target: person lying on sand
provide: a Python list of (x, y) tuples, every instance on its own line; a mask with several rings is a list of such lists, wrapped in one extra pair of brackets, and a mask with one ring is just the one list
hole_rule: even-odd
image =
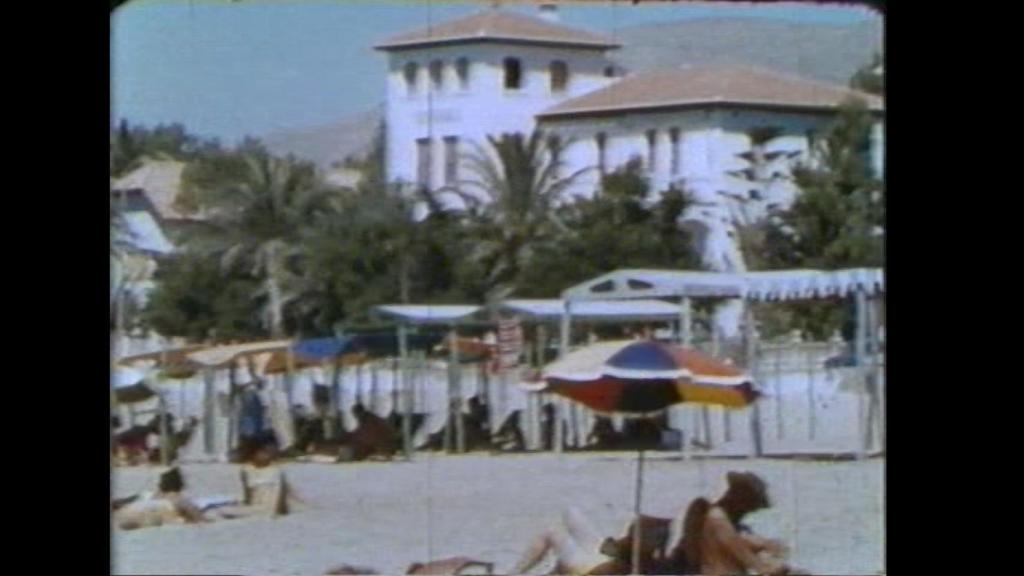
[(728, 472), (727, 477), (728, 487), (724, 495), (713, 504), (700, 497), (689, 506), (683, 521), (683, 536), (671, 554), (672, 574), (700, 574), (706, 576), (718, 576), (754, 573), (764, 575), (792, 574), (793, 572), (783, 561), (787, 551), (782, 543), (754, 535), (740, 522), (746, 515), (770, 507), (766, 484), (755, 473)]
[[(631, 524), (625, 536), (619, 539), (602, 538), (594, 528), (594, 524), (575, 507), (570, 507), (555, 527), (540, 534), (529, 546), (510, 574), (524, 574), (545, 559), (550, 552), (556, 557), (557, 574), (587, 575), (610, 574), (630, 574), (632, 546), (627, 544), (632, 542), (635, 523)], [(665, 545), (669, 520), (643, 517), (642, 522), (640, 560), (641, 574), (652, 568)]]
[(185, 484), (179, 468), (174, 467), (160, 475), (157, 491), (152, 493), (147, 492), (127, 498), (116, 500), (113, 503), (115, 525), (124, 530), (129, 530), (171, 524), (207, 522), (207, 520), (198, 506), (182, 494)]

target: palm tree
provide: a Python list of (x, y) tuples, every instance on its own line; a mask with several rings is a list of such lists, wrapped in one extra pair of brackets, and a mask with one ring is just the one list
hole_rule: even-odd
[(593, 168), (587, 167), (565, 177), (560, 176), (564, 164), (560, 156), (566, 145), (546, 136), (542, 131), (535, 130), (527, 137), (519, 133), (488, 136), (489, 150), (474, 143), (475, 153), (464, 156), (463, 161), (474, 178), (459, 181), (453, 190), (467, 202), (477, 259), (484, 264), (487, 289), (491, 298), (499, 298), (515, 289), (523, 272), (530, 264), (537, 247), (568, 231), (556, 214), (556, 208), (563, 193), (582, 175)]
[(295, 264), (300, 255), (300, 232), (323, 202), (328, 191), (320, 182), (313, 166), (291, 159), (281, 159), (254, 150), (243, 155), (244, 169), (200, 191), (200, 203), (209, 209), (209, 215), (192, 240), (192, 244), (202, 252), (218, 254), (223, 270), (244, 264), (263, 285), (259, 293), (267, 299), (263, 314), (264, 321), (273, 338), (285, 336), (284, 309), (297, 293), (298, 279)]

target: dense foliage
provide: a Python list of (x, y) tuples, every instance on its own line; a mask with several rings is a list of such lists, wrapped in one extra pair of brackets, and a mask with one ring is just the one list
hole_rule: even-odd
[[(687, 202), (681, 190), (652, 190), (639, 160), (603, 177), (592, 198), (565, 198), (564, 192), (581, 174), (566, 174), (559, 158), (563, 144), (540, 133), (496, 135), (462, 161), (468, 178), (434, 195), (384, 181), (382, 130), (368, 156), (344, 163), (364, 175), (356, 187), (331, 186), (318, 168), (295, 159), (274, 157), (253, 139), (231, 148), (188, 135), (179, 125), (148, 129), (121, 123), (111, 136), (112, 174), (122, 175), (149, 158), (173, 158), (187, 163), (177, 203), (186, 211), (203, 216), (201, 222), (179, 235), (179, 252), (160, 261), (156, 285), (141, 319), (166, 336), (219, 341), (289, 335), (315, 336), (370, 322), (372, 305), (391, 302), (482, 302), (505, 297), (552, 298), (572, 284), (621, 267), (697, 269), (692, 241), (676, 224)], [(831, 129), (818, 137), (812, 163), (795, 167), (794, 180), (802, 190), (792, 207), (740, 230), (743, 249), (751, 269), (881, 266), (884, 261), (884, 185), (872, 171), (868, 155), (872, 117), (864, 106), (853, 102), (842, 110)], [(831, 303), (773, 306), (757, 311), (766, 329), (774, 334), (797, 327), (821, 338), (851, 319), (849, 310)], [(111, 208), (112, 238), (118, 218)]]

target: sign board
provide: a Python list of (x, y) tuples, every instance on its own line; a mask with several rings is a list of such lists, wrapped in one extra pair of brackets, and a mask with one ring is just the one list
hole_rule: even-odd
[(498, 344), (499, 366), (501, 370), (507, 370), (515, 368), (519, 365), (519, 361), (523, 348), (523, 334), (520, 321), (518, 317), (514, 317), (509, 319), (503, 319), (499, 320), (498, 332)]

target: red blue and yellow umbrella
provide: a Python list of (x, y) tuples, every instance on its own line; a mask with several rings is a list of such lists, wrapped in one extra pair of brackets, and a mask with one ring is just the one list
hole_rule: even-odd
[(570, 398), (598, 412), (640, 415), (655, 413), (677, 403), (711, 404), (735, 408), (746, 407), (759, 396), (750, 377), (737, 367), (696, 350), (656, 341), (617, 341), (598, 343), (570, 353), (544, 369), (545, 390)]
[[(658, 412), (678, 403), (714, 404), (729, 407), (744, 407), (755, 401), (759, 395), (750, 378), (741, 370), (728, 363), (694, 350), (656, 341), (644, 340), (598, 343), (570, 353), (545, 368), (542, 389), (569, 398), (599, 412), (624, 414), (628, 416), (640, 417)], [(637, 465), (637, 480), (634, 509), (637, 525), (640, 521), (643, 471), (643, 450), (640, 450)], [(640, 530), (634, 530), (633, 553), (633, 574), (639, 573)]]

